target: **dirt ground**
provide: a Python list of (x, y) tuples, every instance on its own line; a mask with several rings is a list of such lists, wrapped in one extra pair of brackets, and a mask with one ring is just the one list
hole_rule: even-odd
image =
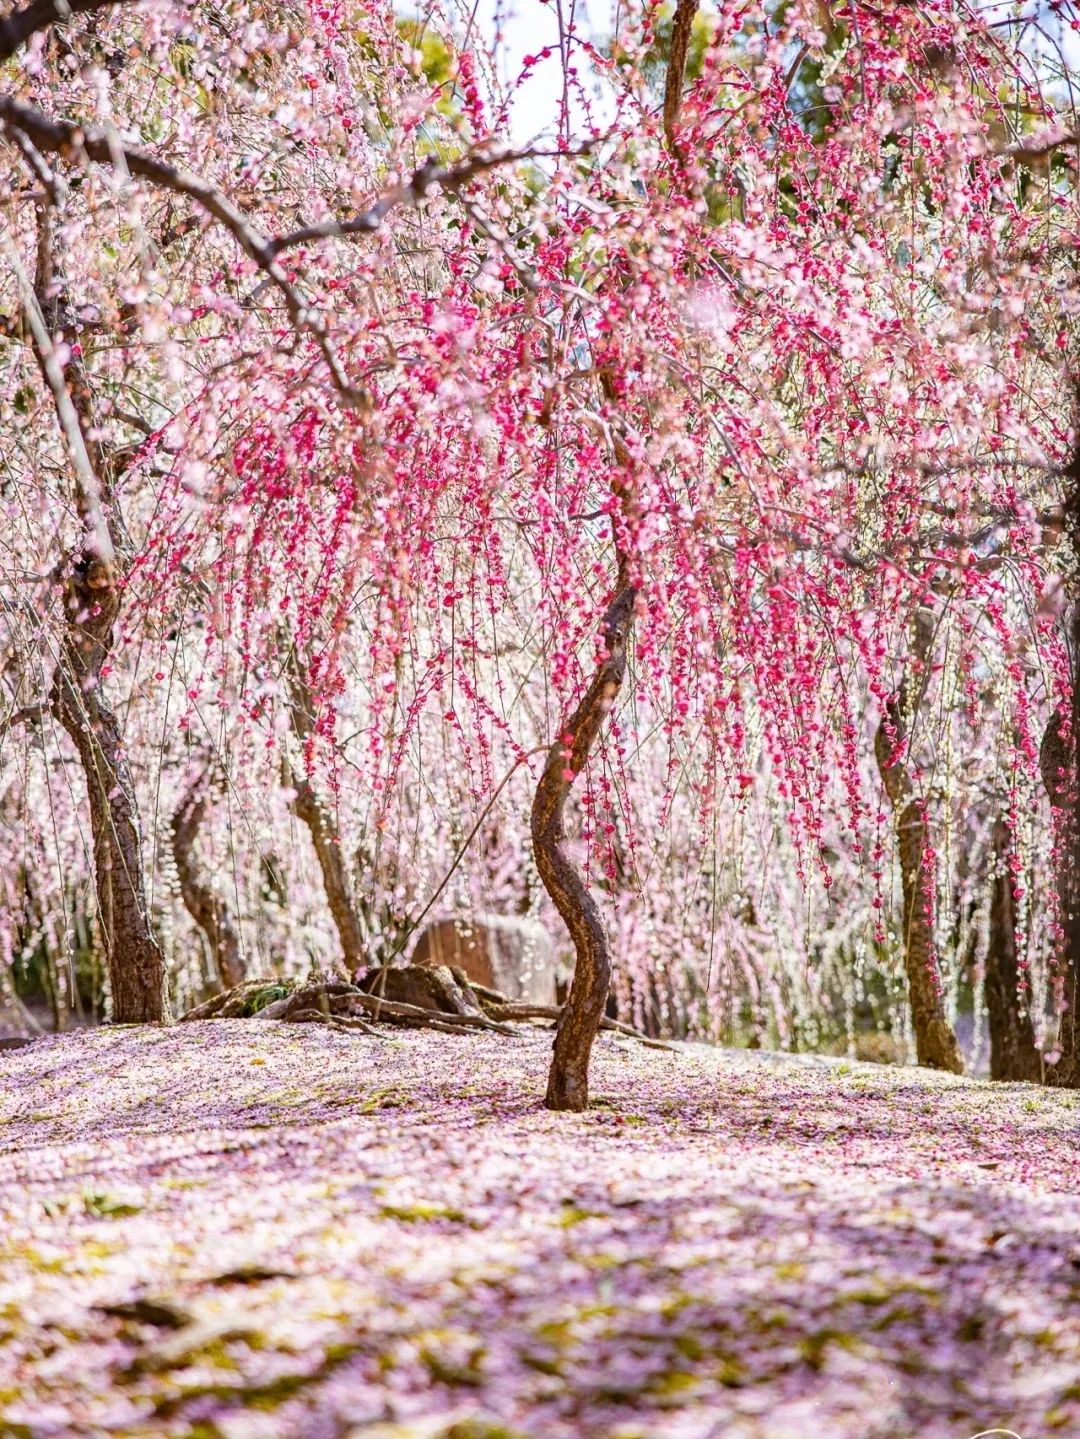
[(187, 1436), (409, 1439), (964, 1439), (998, 1425), (1026, 1439), (1080, 1434), (1080, 1162), (1077, 1096), (898, 1069), (697, 1048), (666, 1054), (605, 1035), (596, 1048), (592, 1108), (585, 1116), (550, 1115), (539, 1107), (551, 1037), (401, 1033), (374, 1039), (267, 1021), (76, 1032), (0, 1056), (0, 1436)]

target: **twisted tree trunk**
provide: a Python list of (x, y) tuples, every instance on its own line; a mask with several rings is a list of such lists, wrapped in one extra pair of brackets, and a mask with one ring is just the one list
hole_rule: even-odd
[[(347, 972), (353, 976), (367, 964), (363, 930), (340, 841), (331, 820), (307, 776), (296, 772), (287, 758), (285, 783), (294, 790), (293, 811), (309, 831), (322, 876), (330, 912), (337, 930)], [(285, 636), (283, 642), (291, 724), (294, 734), (302, 746), (314, 733), (314, 708), (305, 665), (293, 642)]]
[(180, 883), (182, 900), (192, 919), (205, 936), (222, 985), (228, 989), (241, 985), (246, 976), (240, 937), (226, 904), (204, 880), (194, 854), (194, 846), (209, 805), (213, 786), (210, 762), (197, 773), (171, 822), (172, 851)]
[(583, 878), (566, 851), (565, 804), (577, 775), (581, 772), (623, 680), (637, 594), (628, 577), (628, 566), (621, 561), (616, 587), (604, 616), (602, 630), (603, 654), (587, 691), (552, 745), (534, 797), (531, 816), (531, 828), (538, 873), (568, 929), (575, 946), (576, 961), (571, 990), (559, 1019), (544, 1106), (553, 1110), (583, 1111), (588, 1105), (588, 1066), (592, 1046), (604, 1016), (611, 978), (610, 946), (602, 915)]
[(1016, 916), (1012, 876), (1008, 865), (1013, 841), (1005, 819), (998, 818), (994, 826), (992, 849), (994, 869), (991, 895), (989, 941), (986, 960), (985, 991), (990, 1033), (990, 1073), (993, 1080), (1041, 1082), (1043, 1077), (1042, 1057), (1035, 1040), (1034, 1026), (1022, 993), (1023, 985), (1017, 960), (1015, 934)]

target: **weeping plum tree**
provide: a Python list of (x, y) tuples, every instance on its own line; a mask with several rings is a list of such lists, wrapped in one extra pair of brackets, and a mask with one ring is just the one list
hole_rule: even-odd
[[(409, 774), (460, 769), (476, 812), (542, 748), (531, 813), (537, 870), (574, 943), (578, 970), (557, 1035), (547, 1103), (584, 1109), (590, 1051), (607, 991), (610, 948), (589, 875), (612, 862), (612, 840), (646, 735), (667, 744), (666, 799), (688, 786), (703, 820), (767, 793), (778, 808), (800, 875), (829, 875), (827, 836), (839, 803), (853, 852), (873, 870), (865, 838), (880, 805), (865, 776), (902, 615), (947, 573), (957, 607), (1002, 617), (989, 642), (1011, 657), (1031, 552), (1030, 506), (1065, 437), (1054, 345), (1036, 343), (1048, 307), (1030, 257), (1075, 225), (1073, 192), (1022, 181), (1064, 142), (1057, 115), (1020, 47), (963, 5), (859, 9), (782, 6), (768, 17), (724, 9), (692, 83), (681, 72), (694, 6), (679, 5), (663, 104), (644, 82), (650, 27), (626, 23), (602, 125), (566, 105), (546, 142), (513, 151), (506, 143), (509, 96), (493, 92), (485, 57), (445, 28), (452, 103), (434, 103), (422, 59), (377, 0), (291, 11), (227, 3), (202, 25), (199, 6), (34, 3), (4, 20), (0, 57), (28, 56), (0, 96), (0, 126), (23, 154), (73, 180), (56, 221), (78, 263), (83, 322), (109, 342), (65, 338), (67, 371), (52, 382), (60, 410), (72, 400), (77, 358), (118, 415), (136, 391), (152, 411), (124, 476), (132, 547), (123, 589), (131, 626), (180, 609), (194, 574), (208, 596), (199, 648), (182, 656), (182, 723), (198, 723), (205, 694), (287, 753), (298, 695), (279, 665), (283, 623), (298, 654), (320, 656), (303, 676), (304, 761), (371, 795), (375, 831), (386, 830)], [(803, 67), (823, 78), (830, 122), (814, 129), (799, 98)], [(563, 57), (569, 95), (597, 53), (571, 25)], [(29, 250), (32, 197), (19, 194), (10, 265)], [(115, 495), (87, 486), (96, 535), (115, 519)], [(1018, 562), (991, 574), (975, 563), (988, 534)], [(92, 229), (109, 236), (109, 265), (84, 241)], [(71, 65), (53, 62), (59, 18)]]
[(168, 1017), (163, 954), (151, 927), (144, 885), (141, 831), (120, 724), (108, 700), (105, 685), (120, 610), (127, 546), (117, 490), (125, 466), (121, 447), (102, 441), (94, 390), (83, 358), (65, 256), (67, 245), (58, 214), (68, 187), (23, 132), (15, 140), (35, 194), (36, 254), (32, 281), (16, 254), (12, 256), (19, 317), (14, 332), (29, 345), (53, 408), (70, 483), (76, 535), (71, 552), (53, 553), (62, 614), (54, 674), (49, 687), (48, 708), (70, 738), (84, 773), (91, 826), (98, 911), (109, 973), (112, 1017), (118, 1023), (157, 1022)]

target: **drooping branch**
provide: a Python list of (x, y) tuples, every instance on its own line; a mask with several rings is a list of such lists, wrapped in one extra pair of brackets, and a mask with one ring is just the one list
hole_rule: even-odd
[(80, 349), (71, 354), (71, 335), (63, 334), (70, 350), (66, 370), (53, 339), (53, 330), (68, 329), (71, 316), (62, 281), (57, 274), (54, 252), (55, 212), (66, 196), (66, 188), (29, 137), (19, 131), (13, 136), (27, 168), (41, 187), (42, 197), (37, 207), (38, 225), (36, 272), (32, 281), (27, 274), (15, 245), (5, 235), (3, 247), (15, 277), (22, 319), (21, 331), (30, 341), (37, 362), (51, 394), (74, 485), (76, 506), (85, 533), (84, 546), (102, 565), (111, 570), (116, 562), (113, 532), (104, 510), (103, 489), (107, 482), (103, 453), (94, 435), (90, 412), (90, 401)]
[(310, 307), (279, 264), (267, 238), (228, 196), (199, 176), (161, 160), (140, 148), (123, 144), (115, 133), (47, 117), (39, 110), (7, 96), (0, 96), (0, 122), (10, 134), (21, 132), (43, 153), (77, 161), (83, 159), (115, 168), (121, 162), (129, 174), (188, 199), (225, 228), (246, 256), (254, 262), (280, 293), (295, 331), (310, 334), (316, 343), (342, 401), (353, 408), (366, 408), (370, 400), (366, 392), (352, 386), (334, 349), (321, 316)]
[(479, 150), (453, 165), (445, 166), (430, 158), (406, 180), (386, 190), (377, 201), (360, 214), (346, 220), (327, 220), (302, 227), (269, 241), (269, 249), (274, 255), (303, 244), (330, 238), (352, 238), (377, 232), (394, 210), (403, 206), (415, 206), (433, 189), (455, 193), (480, 175), (496, 168), (533, 159), (552, 158), (566, 159), (587, 154), (595, 147), (597, 141), (588, 141), (574, 148), (555, 151), (536, 148)]
[[(160, 159), (141, 148), (123, 143), (114, 132), (49, 117), (36, 108), (8, 96), (0, 96), (0, 122), (12, 137), (25, 136), (40, 152), (78, 162), (83, 160), (115, 168), (121, 163), (128, 174), (159, 188), (184, 197), (221, 225), (280, 293), (294, 330), (313, 337), (341, 400), (351, 408), (368, 409), (372, 400), (367, 391), (351, 384), (320, 313), (309, 304), (277, 259), (284, 250), (315, 240), (375, 233), (398, 206), (419, 203), (434, 187), (454, 192), (490, 169), (553, 153), (536, 149), (478, 151), (453, 167), (425, 161), (407, 180), (387, 190), (378, 201), (361, 214), (345, 221), (329, 220), (299, 228), (283, 236), (269, 238), (229, 196), (197, 174)], [(570, 151), (558, 153), (583, 154), (594, 141)]]
[(1080, 147), (1080, 134), (1075, 130), (1064, 130), (1059, 133), (1029, 136), (996, 151), (1009, 157), (1024, 160), (1044, 159), (1063, 149)]
[[(27, 323), (36, 359), (55, 404), (59, 426), (71, 461), (77, 508), (83, 528), (79, 552), (65, 565), (63, 591), (64, 628), (49, 700), (50, 710), (73, 742), (86, 778), (94, 851), (96, 890), (110, 980), (113, 1019), (117, 1022), (162, 1022), (168, 1018), (164, 957), (152, 929), (145, 893), (141, 837), (134, 790), (120, 726), (103, 692), (103, 671), (113, 646), (115, 625), (120, 609), (119, 566), (125, 532), (109, 487), (110, 459), (96, 436), (91, 389), (83, 355), (65, 330), (71, 309), (53, 247), (51, 196), (40, 211), (37, 271), (31, 295), (24, 296)], [(61, 363), (58, 341), (66, 347), (67, 363)]]

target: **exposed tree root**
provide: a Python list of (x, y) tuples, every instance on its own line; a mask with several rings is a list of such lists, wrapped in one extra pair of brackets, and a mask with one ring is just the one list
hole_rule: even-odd
[(254, 1016), (270, 1008), (276, 1002), (291, 995), (298, 987), (297, 981), (266, 979), (251, 979), (224, 991), (189, 1010), (181, 1016), (181, 1022), (217, 1018), (244, 1018)]
[[(495, 1003), (484, 1001), (485, 1011), (493, 1018), (506, 1021), (527, 1021), (535, 1019), (549, 1019), (558, 1022), (562, 1012), (562, 1006), (543, 1006), (503, 999)], [(644, 1034), (633, 1026), (605, 1017), (601, 1020), (600, 1029), (633, 1039), (649, 1047), (677, 1053), (676, 1046), (666, 1041), (653, 1038)]]
[(371, 1036), (379, 1037), (379, 1032), (363, 1020), (349, 1016), (344, 1016), (313, 1007), (309, 1007), (288, 1015), (288, 1023), (319, 1023), (346, 1032), (358, 1032)]
[(475, 1012), (460, 1013), (385, 999), (345, 984), (323, 985), (316, 983), (297, 991), (273, 1017), (285, 1022), (298, 1022), (314, 1016), (325, 1019), (355, 1017), (355, 1011), (387, 1022), (419, 1027), (430, 1027), (452, 1032), (462, 1029), (484, 1030), (512, 1037), (515, 1033), (509, 1026), (488, 1018), (477, 1005)]
[[(441, 1032), (486, 1031), (513, 1039), (519, 1032), (513, 1025), (538, 1020), (559, 1021), (562, 1007), (513, 1002), (496, 990), (473, 985), (459, 968), (408, 966), (375, 971), (364, 977), (361, 987), (333, 977), (302, 983), (295, 981), (250, 980), (193, 1008), (182, 1016), (182, 1021), (224, 1018), (254, 1018), (290, 1023), (319, 1023), (344, 1031), (378, 1037), (377, 1024), (433, 1029)], [(672, 1050), (675, 1046), (646, 1036), (632, 1026), (605, 1018), (601, 1028), (654, 1048)], [(424, 1002), (418, 1003), (387, 995), (409, 993)]]

